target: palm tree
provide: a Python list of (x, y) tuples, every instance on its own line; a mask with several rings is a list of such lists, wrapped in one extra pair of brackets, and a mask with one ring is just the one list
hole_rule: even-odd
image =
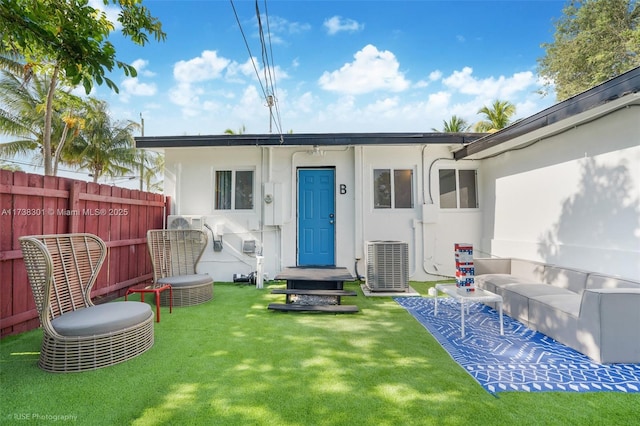
[(0, 160), (0, 170), (18, 171), (22, 171), (22, 168), (17, 164), (9, 163), (3, 160)]
[(477, 113), (485, 115), (486, 119), (475, 124), (475, 130), (478, 132), (484, 132), (493, 133), (508, 126), (511, 122), (511, 118), (516, 112), (516, 107), (508, 101), (495, 100), (490, 108), (484, 105)]
[(14, 52), (6, 50), (6, 46), (3, 46), (0, 42), (0, 69), (8, 71), (16, 75), (23, 75), (24, 80), (28, 80), (31, 74), (31, 67), (24, 65), (21, 61), (21, 57)]
[(139, 156), (134, 146), (133, 133), (141, 126), (133, 121), (112, 123), (108, 110), (107, 102), (93, 98), (89, 98), (86, 103), (87, 108), (84, 127), (77, 138), (73, 141), (69, 149), (64, 151), (63, 158), (66, 162), (80, 168), (88, 170), (93, 178), (94, 183), (98, 181), (102, 176), (117, 177), (131, 173), (139, 164)]
[(246, 127), (244, 124), (236, 131), (232, 130), (234, 129), (228, 128), (224, 131), (224, 134), (235, 135), (241, 135), (245, 133), (246, 131)]
[(159, 153), (146, 151), (148, 152), (141, 151), (139, 152), (144, 152), (142, 172), (142, 180), (144, 183), (145, 190), (148, 192), (162, 192), (163, 182), (157, 177), (163, 175), (165, 162), (164, 161), (164, 155)]
[[(13, 157), (20, 155), (31, 157), (35, 161), (41, 163), (44, 156), (44, 132), (45, 122), (43, 112), (46, 102), (48, 91), (48, 77), (35, 74), (29, 74), (29, 84), (25, 84), (25, 77), (22, 72), (15, 73), (9, 70), (12, 66), (5, 66), (3, 61), (0, 83), (0, 133), (14, 139), (9, 142), (0, 144), (0, 154)], [(73, 128), (81, 123), (73, 113), (80, 101), (79, 98), (59, 89), (54, 98), (54, 107), (52, 111), (52, 140), (57, 141), (51, 148), (51, 157), (55, 158), (54, 170), (56, 170), (62, 148), (77, 134)]]
[[(470, 126), (466, 120), (460, 117), (453, 115), (448, 122), (445, 120), (443, 120), (443, 128), (442, 132), (449, 133), (454, 133), (465, 132), (469, 130)], [(433, 131), (438, 132), (440, 131), (432, 127)]]

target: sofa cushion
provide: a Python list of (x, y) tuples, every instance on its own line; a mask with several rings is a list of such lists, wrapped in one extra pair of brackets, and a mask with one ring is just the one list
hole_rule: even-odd
[(518, 259), (511, 259), (511, 274), (529, 282), (544, 282), (544, 274), (545, 264), (528, 260)]
[[(523, 282), (519, 283), (515, 283), (506, 285), (501, 287), (501, 293), (505, 294), (508, 292), (524, 296), (528, 298), (533, 298), (545, 295), (558, 295), (563, 294), (576, 295), (576, 294), (566, 289), (542, 283), (528, 283)], [(580, 300), (579, 296), (577, 300)]]
[(562, 311), (575, 317), (579, 317), (581, 302), (581, 295), (575, 294), (553, 294), (551, 295), (543, 295), (531, 297), (530, 300), (542, 304), (546, 305), (556, 310)]
[(616, 277), (601, 275), (600, 274), (592, 273), (587, 278), (586, 288), (590, 289), (625, 288), (640, 288), (640, 283)]
[(509, 274), (485, 274), (483, 275), (479, 275), (474, 278), (475, 282), (478, 287), (489, 291), (495, 293), (497, 288), (500, 287), (511, 284), (523, 282), (523, 279)]
[(140, 324), (153, 315), (151, 308), (148, 304), (139, 302), (113, 302), (89, 307), (66, 313), (52, 320), (51, 323), (56, 332), (64, 336), (87, 336), (103, 334), (117, 331)]
[(511, 274), (511, 259), (507, 258), (474, 258), (474, 266), (476, 275), (490, 274)]
[(555, 266), (547, 266), (545, 269), (545, 282), (554, 286), (570, 290), (575, 293), (580, 294), (585, 289), (589, 272)]
[(579, 337), (576, 332), (579, 319), (579, 315), (581, 300), (581, 296), (574, 293), (563, 294), (543, 295), (532, 297), (529, 301), (529, 311), (530, 327), (541, 332), (554, 339), (573, 348), (580, 348)]
[(209, 284), (213, 283), (211, 276), (204, 274), (190, 274), (186, 275), (180, 275), (168, 277), (161, 278), (157, 281), (159, 285), (169, 284), (175, 288), (196, 286), (205, 284)]
[(503, 297), (503, 305), (505, 310), (509, 315), (529, 324), (531, 320), (529, 313), (529, 298), (545, 295), (560, 295), (567, 294), (575, 296), (580, 300), (578, 296), (568, 290), (541, 283), (523, 283), (508, 284), (496, 289), (496, 293)]

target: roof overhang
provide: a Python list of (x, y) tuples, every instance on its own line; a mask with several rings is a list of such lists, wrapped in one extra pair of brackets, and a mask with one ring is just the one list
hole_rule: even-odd
[(481, 159), (497, 155), (504, 152), (524, 147), (533, 142), (547, 138), (612, 113), (621, 109), (640, 104), (640, 66), (624, 74), (582, 93), (557, 104), (518, 122), (498, 132), (480, 138), (454, 153), (454, 159)]
[(462, 146), (484, 137), (485, 133), (442, 133), (434, 132), (432, 133), (329, 133), (317, 134), (313, 133), (301, 134), (256, 134), (192, 136), (160, 136), (136, 137), (135, 141), (138, 148), (175, 148), (198, 147), (285, 146), (342, 146), (365, 145), (415, 145), (434, 144), (457, 145)]

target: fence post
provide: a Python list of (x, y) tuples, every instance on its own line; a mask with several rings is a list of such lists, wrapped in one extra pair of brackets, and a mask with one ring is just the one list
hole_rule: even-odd
[(73, 181), (69, 193), (69, 209), (71, 212), (75, 212), (75, 214), (70, 214), (69, 219), (68, 228), (70, 233), (75, 233), (79, 232), (79, 228), (80, 216), (79, 212), (80, 206), (80, 189), (81, 181)]

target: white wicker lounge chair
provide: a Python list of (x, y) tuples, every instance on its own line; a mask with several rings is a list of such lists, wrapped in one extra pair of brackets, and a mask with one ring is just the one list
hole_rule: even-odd
[(90, 294), (106, 255), (106, 245), (99, 237), (89, 234), (63, 234), (23, 237), (19, 238), (29, 279), (44, 334), (38, 365), (44, 370), (52, 372), (73, 372), (91, 370), (119, 363), (141, 354), (154, 345), (153, 312), (148, 304), (137, 302), (116, 302), (94, 305), (90, 298)]
[[(197, 265), (207, 245), (207, 236), (205, 232), (198, 230), (148, 230), (147, 235), (147, 241), (154, 272), (154, 286), (170, 284), (173, 290), (173, 307), (197, 305), (211, 300), (213, 296), (213, 280), (209, 275), (196, 273)], [(169, 306), (169, 297), (164, 291), (161, 295), (161, 306)]]

